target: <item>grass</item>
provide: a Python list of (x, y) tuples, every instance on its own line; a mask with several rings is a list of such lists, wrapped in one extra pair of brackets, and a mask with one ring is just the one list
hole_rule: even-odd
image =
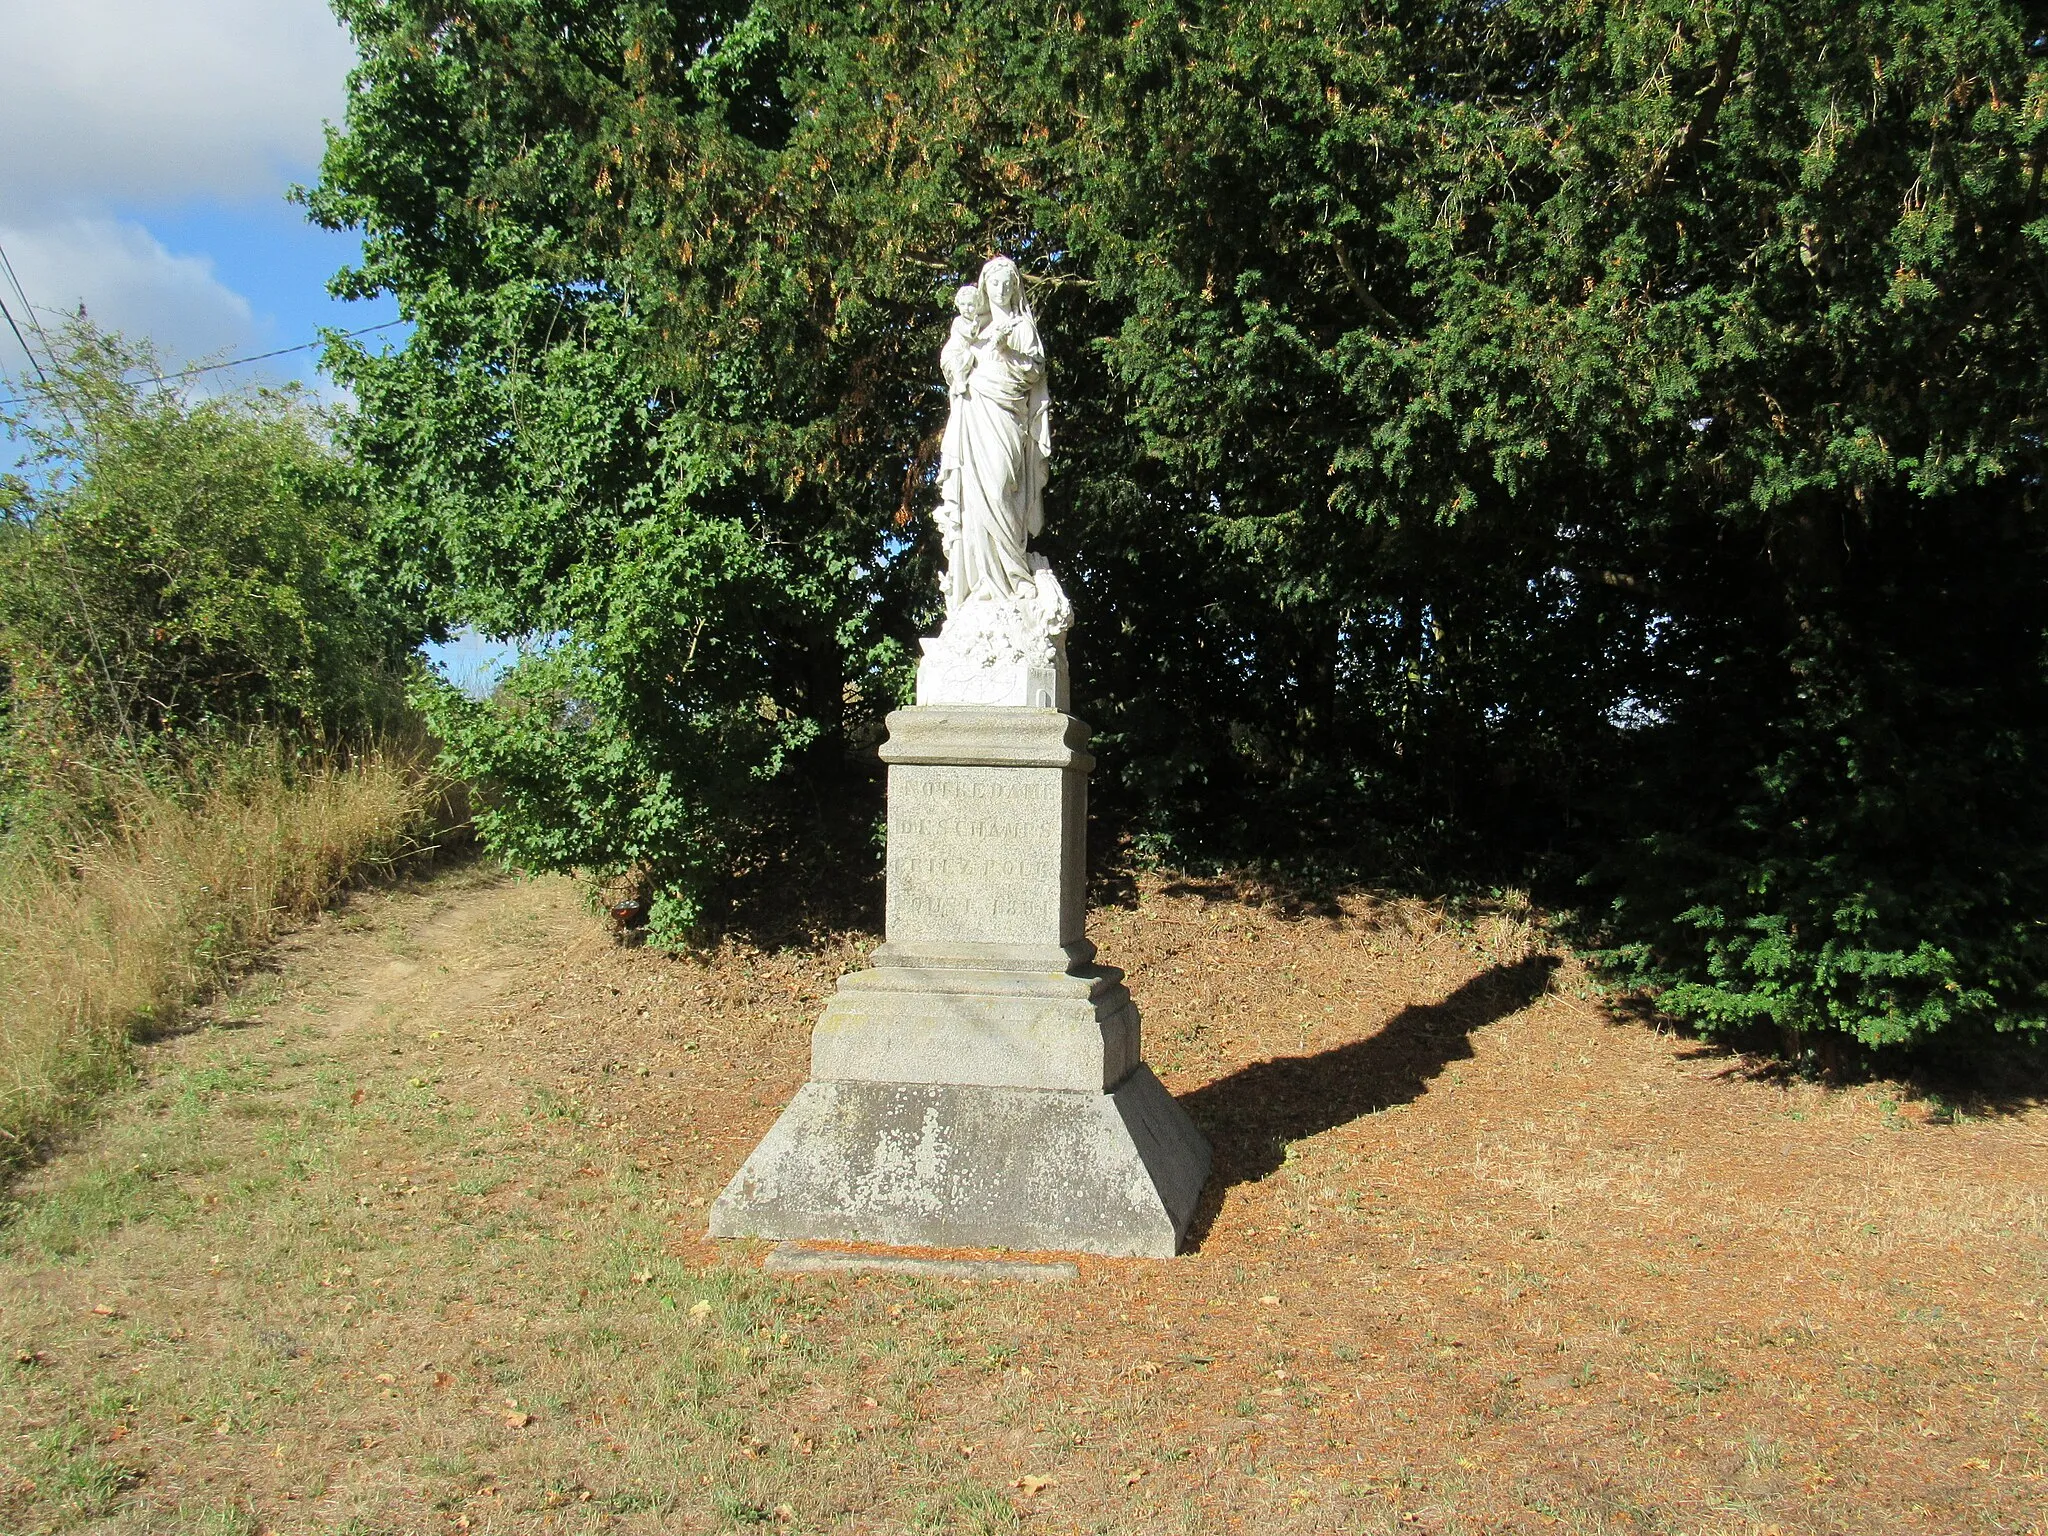
[[(0, 1442), (0, 1529), (27, 1531), (486, 1530), (515, 1526), (784, 1531), (807, 1527), (838, 1492), (916, 1484), (908, 1530), (1010, 1533), (1019, 1525), (1007, 1498), (942, 1452), (917, 1445), (912, 1400), (958, 1352), (947, 1287), (839, 1287), (803, 1295), (748, 1269), (704, 1273), (667, 1252), (673, 1218), (645, 1170), (590, 1143), (547, 1102), (510, 1094), (487, 1107), (452, 1101), (407, 1059), (419, 1042), (326, 981), (293, 989), (252, 1026), (221, 1027), (178, 1041), (179, 1056), (94, 1129), (92, 1144), (37, 1173), (0, 1231), (0, 1267), (13, 1277), (41, 1271), (88, 1287), (82, 1304), (0, 1306)], [(827, 1391), (852, 1412), (848, 1421), (778, 1425), (790, 1408)], [(203, 1462), (226, 1451), (255, 1458), (261, 1480), (206, 1476)], [(98, 1344), (125, 1360), (82, 1389), (71, 1373)], [(427, 994), (462, 998), (460, 980), (445, 963), (421, 975)], [(364, 960), (388, 968), (382, 931), (358, 932)], [(389, 1483), (389, 1447), (406, 1446), (402, 1486)]]
[(321, 910), (347, 883), (420, 849), (440, 800), (413, 752), (380, 750), (308, 766), (279, 753), (246, 753), (208, 789), (182, 789), (141, 782), (123, 788), (115, 817), (45, 848), (15, 849), (0, 863), (0, 986), (8, 1000), (0, 1019), (0, 1177), (28, 1160), (39, 1144), (127, 1071), (132, 1040), (169, 1026), (187, 1004), (212, 990), (285, 927)]
[(1083, 1260), (1074, 1284), (1022, 1287), (762, 1272), (759, 1245), (706, 1243), (704, 1209), (805, 1071), (809, 1020), (862, 941), (672, 957), (618, 948), (565, 880), (518, 880), (472, 865), (377, 886), (288, 936), (194, 1027), (147, 1046), (133, 1084), (0, 1205), (0, 1531), (171, 1533), (816, 1533), (837, 1536), (1324, 1536), (1421, 1531), (1437, 1536), (2037, 1533), (2048, 1472), (2048, 1412), (2038, 1348), (2048, 1307), (2047, 1117), (2034, 1109), (1937, 1126), (1899, 1112), (1899, 1095), (1770, 1078), (1578, 999), (1571, 968), (1537, 992), (1519, 931), (1461, 931), (1362, 900), (1342, 920), (1282, 917), (1231, 895), (1141, 883), (1138, 902), (1095, 914), (1106, 953), (1132, 965), (1162, 1073), (1216, 1139), (1220, 1170), (1196, 1250), (1170, 1263)]

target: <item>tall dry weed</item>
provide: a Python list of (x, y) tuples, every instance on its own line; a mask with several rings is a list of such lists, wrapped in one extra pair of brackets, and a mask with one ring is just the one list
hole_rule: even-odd
[(116, 824), (74, 844), (61, 859), (24, 857), (0, 867), (0, 1171), (16, 1164), (87, 1098), (121, 1077), (131, 1041), (161, 1027), (284, 928), (319, 911), (352, 879), (421, 851), (446, 805), (414, 752), (362, 753), (345, 762), (308, 766), (279, 758), (200, 794), (139, 786), (126, 797)]

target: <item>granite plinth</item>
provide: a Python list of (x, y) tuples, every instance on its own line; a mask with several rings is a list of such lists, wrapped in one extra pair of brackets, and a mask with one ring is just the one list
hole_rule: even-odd
[(863, 971), (844, 978), (812, 1033), (812, 1078), (922, 1083), (941, 1075), (948, 1083), (1108, 1093), (1140, 1063), (1138, 1011), (1115, 970), (1095, 967), (1080, 974), (1042, 974), (1012, 971), (890, 967)]
[(765, 1257), (763, 1268), (771, 1272), (789, 1274), (853, 1274), (876, 1273), (973, 1282), (1002, 1281), (1034, 1283), (1059, 1283), (1078, 1279), (1078, 1268), (1072, 1262), (975, 1259), (948, 1259), (847, 1250), (818, 1249), (791, 1241), (779, 1245)]
[(1113, 1093), (1052, 1091), (956, 1084), (813, 1081), (806, 1084), (715, 1204), (710, 1222), (713, 1236), (802, 1237), (940, 1247), (992, 1247), (1170, 1258), (1184, 1236), (1207, 1175), (1210, 1149), (1149, 1068), (1139, 1065)]
[(813, 1031), (811, 1078), (712, 1208), (712, 1235), (832, 1239), (941, 1246), (995, 1246), (1168, 1256), (1184, 1236), (1209, 1168), (1208, 1144), (1142, 1061), (1139, 1014), (1116, 969), (1098, 964), (1085, 932), (1086, 725), (1056, 710), (952, 706), (903, 710), (890, 715), (886, 939), (869, 969), (844, 977)]

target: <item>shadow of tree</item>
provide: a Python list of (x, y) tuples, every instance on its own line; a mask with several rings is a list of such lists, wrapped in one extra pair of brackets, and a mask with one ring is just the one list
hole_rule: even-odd
[(1280, 871), (1258, 870), (1228, 872), (1208, 878), (1182, 874), (1159, 888), (1163, 896), (1199, 898), (1205, 905), (1238, 903), (1253, 908), (1270, 907), (1286, 921), (1312, 917), (1340, 919), (1346, 915), (1336, 887), (1315, 883)]
[(1450, 1062), (1472, 1057), (1471, 1033), (1526, 1006), (1546, 991), (1559, 959), (1546, 954), (1488, 968), (1436, 1004), (1406, 1006), (1373, 1035), (1313, 1055), (1277, 1058), (1247, 1066), (1178, 1098), (1211, 1141), (1215, 1156), (1210, 1183), (1190, 1236), (1191, 1247), (1202, 1241), (1228, 1187), (1261, 1179), (1280, 1167), (1291, 1143), (1392, 1106), (1413, 1101)]

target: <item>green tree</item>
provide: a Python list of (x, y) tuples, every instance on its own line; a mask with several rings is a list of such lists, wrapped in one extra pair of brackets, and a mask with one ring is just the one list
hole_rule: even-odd
[(1844, 1032), (1873, 1044), (2044, 1022), (2042, 470), (2048, 67), (2038, 10), (2006, 0), (1578, 3), (1073, 5), (783, 0), (691, 10), (644, 0), (342, 0), (364, 59), (312, 211), (367, 235), (345, 291), (393, 291), (419, 331), (396, 357), (342, 356), (364, 410), (353, 434), (416, 592), (494, 633), (565, 637), (492, 707), (446, 707), (457, 758), (506, 790), (498, 836), (536, 862), (645, 868), (682, 893), (759, 844), (900, 691), (911, 640), (933, 618), (925, 500), (943, 397), (930, 384), (947, 291), (999, 247), (1025, 262), (1053, 349), (1058, 425), (1048, 547), (1080, 594), (1079, 707), (1103, 732), (1111, 808), (1171, 849), (1364, 860), (1427, 849), (1584, 877), (1610, 959), (1708, 1027)]
[(0, 657), (6, 665), (8, 721), (16, 752), (91, 756), (112, 744), (173, 750), (225, 727), (262, 728), (335, 742), (385, 722), (403, 705), (403, 676), (422, 627), (384, 598), (366, 539), (366, 520), (354, 473), (327, 447), (314, 412), (291, 391), (259, 391), (203, 399), (165, 377), (151, 349), (97, 330), (81, 319), (55, 336), (48, 368), (0, 423), (25, 449), (22, 474), (10, 478), (0, 548)]

